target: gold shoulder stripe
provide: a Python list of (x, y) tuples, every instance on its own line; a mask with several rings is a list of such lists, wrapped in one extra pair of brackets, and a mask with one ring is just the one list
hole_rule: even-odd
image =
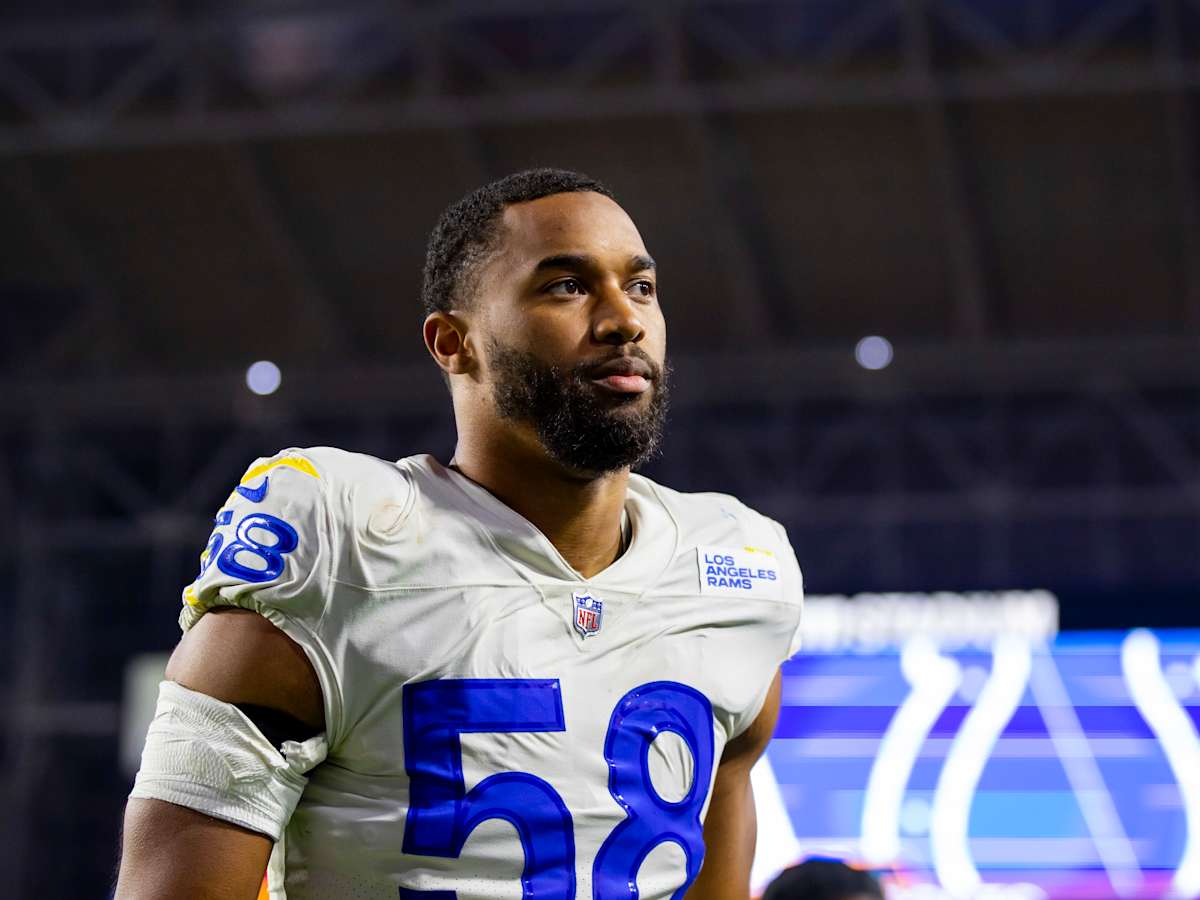
[(775, 556), (774, 552), (768, 549), (749, 546), (744, 546), (744, 550), (751, 553), (758, 553), (773, 557)]
[(274, 468), (284, 466), (289, 467), (318, 479), (322, 478), (313, 465), (305, 458), (294, 456), (288, 456), (274, 461), (253, 467), (245, 473), (240, 482), (241, 485), (245, 485)]

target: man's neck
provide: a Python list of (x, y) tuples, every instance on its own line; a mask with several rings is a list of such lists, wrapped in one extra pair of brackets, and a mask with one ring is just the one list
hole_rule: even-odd
[(629, 473), (627, 469), (591, 480), (574, 475), (549, 458), (540, 447), (534, 449), (498, 442), (486, 444), (465, 440), (461, 436), (454, 457), (454, 468), (491, 493), (538, 528), (554, 545), (567, 562), (586, 579), (607, 568), (620, 554), (622, 549), (622, 519)]

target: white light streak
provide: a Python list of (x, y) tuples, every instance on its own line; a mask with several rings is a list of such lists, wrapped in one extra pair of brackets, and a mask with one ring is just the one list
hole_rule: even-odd
[(982, 880), (971, 856), (968, 839), (969, 814), (980, 777), (997, 740), (1019, 705), (1029, 679), (1031, 664), (1031, 649), (1026, 639), (1003, 635), (993, 645), (991, 674), (976, 703), (968, 713), (947, 755), (935, 790), (931, 823), (931, 850), (935, 872), (939, 881), (953, 897), (972, 897), (982, 885)]
[(1173, 896), (1194, 898), (1200, 894), (1200, 739), (1193, 724), (1173, 693), (1165, 678), (1161, 667), (1158, 639), (1144, 628), (1129, 632), (1121, 647), (1122, 670), (1133, 702), (1158, 740), (1179, 787), (1187, 825), (1187, 837), (1183, 853), (1171, 885)]
[(901, 656), (901, 670), (912, 688), (892, 718), (882, 738), (870, 772), (864, 796), (861, 824), (861, 850), (864, 860), (870, 865), (884, 865), (895, 861), (900, 855), (900, 819), (905, 790), (918, 754), (932, 727), (958, 688), (961, 677), (960, 666), (953, 660), (939, 654), (936, 645), (927, 638), (914, 638), (905, 644)]
[(751, 893), (758, 897), (774, 877), (783, 869), (798, 861), (801, 851), (801, 846), (795, 835), (793, 826), (782, 797), (769, 760), (765, 753), (751, 769), (751, 780), (757, 820), (757, 840), (751, 875)]
[(1048, 649), (1044, 647), (1034, 660), (1030, 682), (1031, 691), (1041, 713), (1051, 741), (1064, 770), (1091, 836), (1098, 856), (1117, 895), (1122, 897), (1134, 895), (1141, 880), (1141, 871), (1134, 848), (1124, 829), (1087, 737), (1080, 723), (1060, 673)]

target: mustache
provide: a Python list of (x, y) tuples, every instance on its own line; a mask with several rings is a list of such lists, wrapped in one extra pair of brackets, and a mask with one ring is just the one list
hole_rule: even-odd
[(626, 352), (620, 352), (600, 357), (577, 364), (571, 368), (569, 374), (574, 378), (585, 379), (598, 369), (617, 360), (628, 359), (637, 359), (646, 365), (650, 371), (649, 379), (654, 382), (661, 381), (665, 369), (670, 370), (669, 362), (661, 365), (652, 358), (640, 347), (633, 346)]

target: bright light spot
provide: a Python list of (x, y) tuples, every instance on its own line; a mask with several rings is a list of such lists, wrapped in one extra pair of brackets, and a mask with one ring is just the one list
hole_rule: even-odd
[(281, 383), (281, 371), (275, 363), (265, 360), (261, 360), (253, 363), (248, 369), (246, 375), (246, 384), (251, 391), (259, 395), (268, 395), (274, 393), (279, 387)]
[(888, 366), (893, 358), (893, 349), (891, 343), (884, 337), (872, 335), (861, 339), (855, 347), (855, 360), (864, 368), (871, 370), (879, 370)]
[(905, 834), (912, 836), (922, 836), (928, 833), (931, 815), (931, 806), (928, 800), (922, 798), (912, 797), (905, 802), (900, 813), (900, 827)]

